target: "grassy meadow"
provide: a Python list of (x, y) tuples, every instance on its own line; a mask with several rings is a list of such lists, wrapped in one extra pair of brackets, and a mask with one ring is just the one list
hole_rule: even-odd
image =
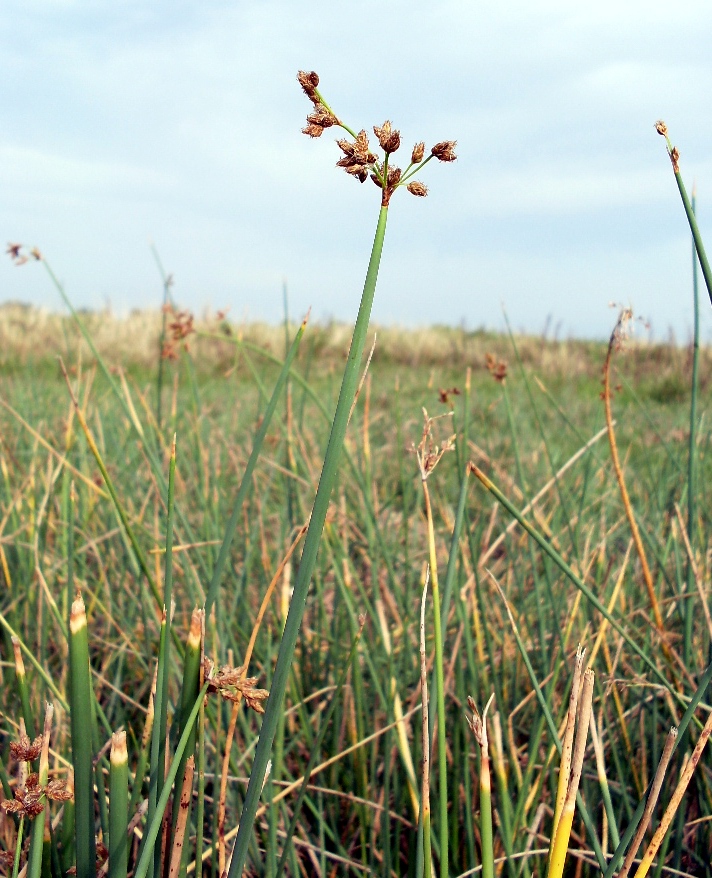
[[(413, 876), (441, 869), (445, 845), (448, 875), (491, 874), (527, 878), (546, 874), (563, 739), (579, 643), (594, 674), (590, 722), (583, 719), (583, 765), (564, 869), (567, 875), (617, 874), (672, 725), (681, 727), (648, 833), (629, 868), (636, 869), (709, 715), (711, 528), (706, 499), (712, 479), (710, 408), (711, 350), (700, 351), (693, 469), (689, 467), (692, 348), (630, 341), (613, 351), (610, 366), (611, 428), (654, 591), (636, 547), (612, 456), (602, 392), (608, 345), (436, 328), (416, 330), (379, 329), (372, 359), (353, 409), (288, 674), (246, 853), (246, 875)], [(2, 627), (2, 782), (7, 800), (38, 770), (40, 788), (74, 782), (75, 799), (54, 802), (32, 821), (29, 806), (1, 813), (0, 840), (7, 875), (26, 861), (13, 859), (20, 830), (30, 842), (28, 874), (61, 875), (76, 862), (78, 874), (222, 875), (228, 866), (254, 760), (265, 690), (269, 692), (345, 364), (351, 327), (321, 326), (236, 326), (220, 315), (195, 318), (157, 309), (120, 319), (103, 312), (60, 317), (14, 304), (0, 308), (0, 623)], [(650, 868), (654, 874), (712, 875), (712, 773), (704, 754)], [(41, 734), (46, 701), (55, 706), (42, 752), (9, 751), (24, 727), (31, 740)], [(432, 833), (423, 815), (423, 740), (429, 740)], [(438, 636), (429, 594), (421, 659), (421, 601), (426, 577), (438, 588)], [(482, 713), (491, 695), (483, 747), (467, 697)], [(429, 724), (422, 721), (424, 681), (430, 690)], [(154, 852), (143, 856), (144, 839), (153, 832)]]

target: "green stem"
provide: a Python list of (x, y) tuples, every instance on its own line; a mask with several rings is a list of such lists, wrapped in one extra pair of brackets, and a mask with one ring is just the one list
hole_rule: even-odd
[[(696, 517), (697, 473), (697, 402), (699, 383), (698, 375), (699, 367), (699, 340), (700, 324), (698, 274), (697, 268), (698, 264), (694, 238), (693, 241), (692, 255), (693, 267), (693, 304), (694, 320), (693, 353), (691, 388), (690, 423), (688, 461), (688, 509), (687, 532), (690, 546), (693, 551), (695, 543), (694, 534)], [(689, 596), (686, 602), (685, 623), (684, 654), (685, 664), (689, 667), (691, 663), (691, 648), (694, 613), (694, 602)], [(688, 560), (687, 592), (692, 595), (694, 589), (694, 574), (692, 562)], [(696, 213), (696, 199), (693, 185), (693, 192), (691, 206), (693, 217)]]
[(110, 816), (109, 847), (109, 878), (125, 878), (128, 870), (128, 821), (129, 817), (128, 800), (128, 756), (126, 746), (126, 733), (122, 731), (113, 735), (110, 762)]
[[(674, 160), (673, 167), (675, 178), (680, 194), (692, 234), (694, 243), (702, 270), (705, 282), (711, 302), (712, 302), (712, 271), (709, 265), (706, 254), (697, 223), (694, 209), (687, 194), (677, 163)], [(666, 137), (668, 145), (668, 151), (672, 159), (672, 144)]]
[(246, 860), (256, 813), (273, 741), (277, 726), (303, 615), (310, 583), (314, 570), (333, 485), (335, 481), (351, 410), (359, 379), (359, 368), (363, 354), (383, 246), (388, 212), (386, 207), (381, 207), (363, 292), (322, 471), (286, 622), (253, 764), (229, 872), (229, 878), (241, 877)]

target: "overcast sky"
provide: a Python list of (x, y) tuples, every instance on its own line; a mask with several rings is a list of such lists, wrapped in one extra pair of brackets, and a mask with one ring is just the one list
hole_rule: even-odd
[[(301, 317), (310, 305), (316, 318), (354, 319), (379, 208), (379, 192), (333, 167), (340, 154), (330, 131), (315, 142), (299, 133), (310, 106), (295, 80), (298, 68), (318, 71), (324, 96), (351, 128), (368, 128), (389, 118), (402, 131), (404, 159), (413, 142), (458, 139), (456, 164), (430, 163), (422, 176), (431, 194), (420, 200), (401, 190), (393, 198), (373, 318), (380, 323), (411, 325), (442, 323), (501, 328), (503, 305), (516, 328), (540, 333), (548, 318), (562, 335), (607, 336), (615, 320), (609, 301), (631, 304), (661, 339), (671, 326), (683, 342), (692, 326), (690, 237), (665, 147), (652, 124), (664, 118), (681, 153), (681, 169), (689, 188), (697, 180), (700, 224), (712, 249), (712, 4), (707, 0), (601, 0), (585, 3), (556, 0), (492, 3), (438, 2), (249, 2), (213, 0), (3, 0), (0, 10), (0, 226), (5, 240), (41, 248), (77, 306), (111, 306), (116, 312), (159, 304), (162, 289), (148, 242), (154, 240), (180, 303), (196, 310), (230, 307), (231, 318), (280, 320), (285, 278), (293, 318)], [(62, 306), (39, 265), (14, 268), (6, 256), (0, 263), (0, 300), (17, 299), (58, 309)], [(703, 287), (703, 338), (712, 341), (712, 310)]]

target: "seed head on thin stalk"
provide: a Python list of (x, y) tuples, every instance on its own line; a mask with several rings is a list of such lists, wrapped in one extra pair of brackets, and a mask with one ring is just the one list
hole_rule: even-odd
[(319, 76), (314, 72), (299, 71), (297, 77), (302, 89), (312, 103), (312, 110), (307, 116), (306, 125), (301, 132), (312, 138), (320, 138), (327, 128), (336, 127), (346, 131), (351, 139), (341, 138), (336, 141), (343, 155), (337, 162), (337, 166), (363, 183), (370, 177), (382, 193), (381, 204), (387, 207), (396, 189), (403, 186), (416, 197), (425, 197), (428, 193), (427, 187), (421, 182), (412, 178), (433, 158), (448, 163), (456, 160), (456, 140), (441, 141), (432, 147), (429, 155), (425, 157), (426, 147), (422, 141), (415, 144), (411, 153), (410, 162), (404, 170), (389, 163), (392, 156), (401, 147), (401, 135), (389, 119), (372, 128), (384, 157), (380, 159), (371, 149), (366, 129), (362, 129), (357, 133), (342, 121), (324, 99), (319, 89)]
[(446, 452), (453, 451), (456, 438), (454, 434), (445, 439), (441, 446), (436, 445), (432, 437), (433, 425), (440, 418), (453, 416), (451, 411), (433, 418), (429, 417), (427, 410), (423, 407), (424, 423), (422, 437), (417, 447), (413, 446), (418, 462), (421, 478), (424, 484)]

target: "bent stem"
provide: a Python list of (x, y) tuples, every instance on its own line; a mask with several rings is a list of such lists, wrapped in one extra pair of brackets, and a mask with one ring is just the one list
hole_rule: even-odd
[(313, 509), (282, 638), (253, 764), (229, 871), (229, 878), (241, 876), (245, 863), (266, 769), (275, 735), (311, 580), (313, 574), (329, 503), (341, 456), (352, 403), (355, 396), (359, 378), (359, 367), (363, 354), (385, 235), (388, 209), (381, 206), (374, 241), (359, 309)]

